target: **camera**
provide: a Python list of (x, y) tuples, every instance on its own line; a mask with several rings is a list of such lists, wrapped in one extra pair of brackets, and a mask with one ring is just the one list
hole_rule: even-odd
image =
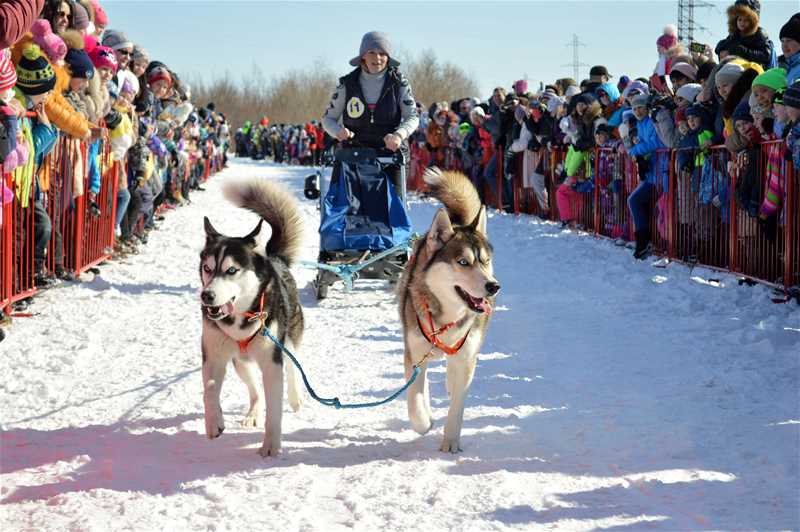
[(647, 105), (649, 109), (656, 110), (660, 108), (665, 108), (669, 110), (675, 110), (677, 106), (671, 97), (667, 96), (663, 96), (657, 93), (652, 93), (648, 98)]
[(691, 42), (693, 43), (690, 43), (689, 48), (690, 52), (694, 53), (701, 54), (705, 53), (706, 49), (706, 45), (702, 43), (695, 42)]

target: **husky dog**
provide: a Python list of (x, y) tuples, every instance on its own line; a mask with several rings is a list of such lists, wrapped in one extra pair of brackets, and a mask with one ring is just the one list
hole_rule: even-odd
[(465, 397), (474, 374), (478, 350), (483, 340), (499, 285), (492, 272), (492, 249), (486, 234), (487, 214), (471, 182), (463, 174), (442, 171), (435, 167), (426, 171), (423, 177), (434, 197), (444, 203), (445, 209), (439, 209), (427, 234), (415, 244), (412, 258), (398, 286), (401, 320), (404, 334), (406, 378), (410, 378), (414, 366), (419, 366), (421, 372), (408, 391), (408, 412), (412, 427), (420, 434), (426, 433), (432, 426), (429, 389), (426, 377), (427, 362), (447, 356), (446, 385), (450, 401), (441, 452), (460, 453), (460, 441)]
[[(288, 267), (298, 254), (302, 236), (302, 224), (294, 198), (280, 186), (262, 179), (226, 183), (223, 191), (226, 198), (236, 205), (256, 213), (261, 219), (253, 231), (244, 237), (227, 237), (215, 231), (207, 216), (204, 221), (207, 240), (200, 256), (201, 295), (203, 324), (202, 339), (202, 372), (206, 435), (213, 440), (224, 431), (223, 413), (220, 404), (220, 393), (228, 362), (233, 361), (234, 368), (249, 390), (250, 406), (242, 423), (246, 427), (256, 427), (266, 410), (265, 437), (259, 452), (264, 457), (276, 455), (280, 451), (283, 390), (283, 366), (286, 365), (289, 403), (294, 412), (302, 405), (296, 372), (292, 363), (285, 364), (282, 351), (261, 334), (264, 326), (292, 352), (300, 346), (303, 330), (303, 317), (295, 282)], [(263, 389), (257, 385), (257, 366), (261, 370)]]

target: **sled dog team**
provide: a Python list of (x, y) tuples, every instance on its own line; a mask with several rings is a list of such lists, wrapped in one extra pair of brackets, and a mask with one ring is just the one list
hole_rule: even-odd
[[(229, 361), (248, 388), (250, 403), (242, 424), (254, 428), (265, 418), (265, 435), (259, 453), (264, 457), (277, 455), (281, 447), (281, 425), (285, 370), (289, 405), (294, 412), (301, 408), (302, 396), (296, 368), (271, 340), (262, 335), (264, 327), (292, 353), (300, 348), (305, 323), (296, 285), (289, 268), (297, 258), (302, 238), (302, 222), (294, 197), (277, 184), (263, 179), (227, 182), (222, 189), (226, 198), (239, 207), (250, 210), (261, 218), (256, 227), (245, 237), (231, 237), (219, 233), (205, 217), (206, 242), (200, 256), (202, 319), (202, 370), (205, 429), (208, 439), (220, 436), (225, 426), (219, 396)], [(429, 361), (447, 358), (446, 385), (450, 402), (441, 448), (442, 452), (459, 453), (465, 399), (475, 371), (478, 350), (484, 338), (499, 285), (492, 270), (492, 248), (486, 233), (487, 214), (472, 183), (462, 174), (430, 168), (423, 177), (432, 195), (445, 206), (436, 213), (428, 233), (414, 243), (412, 256), (398, 285), (399, 309), (405, 348), (404, 362), (406, 379), (410, 377), (415, 366), (419, 366), (419, 374), (407, 392), (408, 415), (413, 429), (423, 435), (433, 426), (426, 370)]]

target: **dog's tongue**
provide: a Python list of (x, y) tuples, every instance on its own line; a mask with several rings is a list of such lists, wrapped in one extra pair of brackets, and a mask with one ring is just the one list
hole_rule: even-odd
[(222, 313), (229, 316), (233, 314), (234, 312), (234, 307), (233, 303), (229, 301), (229, 302), (222, 306), (220, 308), (221, 313)]
[(483, 312), (487, 313), (491, 313), (491, 308), (487, 299), (483, 298), (481, 298), (477, 303), (478, 308), (480, 308)]

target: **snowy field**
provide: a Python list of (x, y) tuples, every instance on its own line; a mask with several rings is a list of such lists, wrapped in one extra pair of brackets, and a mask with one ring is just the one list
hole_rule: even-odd
[[(220, 232), (243, 235), (254, 227), (254, 217), (227, 204), (219, 193), (220, 182), (230, 176), (256, 175), (281, 181), (296, 192), (307, 220), (304, 259), (316, 258), (318, 212), (302, 195), (302, 181), (310, 170), (239, 161), (193, 196), (193, 205), (171, 212), (140, 255), (103, 267), (97, 278), (48, 291), (30, 307), (37, 317), (16, 319), (0, 349), (0, 520), (3, 530), (366, 530), (768, 530), (800, 528), (800, 307), (771, 304), (766, 287), (739, 287), (734, 277), (671, 264), (666, 270), (632, 260), (629, 250), (528, 217), (492, 214), (488, 229), (496, 250), (495, 271), (503, 287), (467, 403), (460, 455), (438, 452), (447, 404), (442, 363), (430, 372), (435, 425), (429, 435), (417, 436), (407, 422), (404, 400), (371, 410), (339, 411), (307, 401), (299, 413), (284, 415), (283, 454), (267, 460), (257, 454), (264, 430), (237, 427), (247, 404), (246, 388), (230, 370), (222, 394), (228, 429), (221, 438), (209, 442), (204, 435), (201, 375), (198, 255), (204, 240), (202, 217), (207, 214)], [(351, 401), (376, 400), (403, 384), (402, 342), (393, 293), (380, 282), (362, 282), (348, 295), (335, 286), (326, 300), (316, 303), (311, 285), (313, 271), (296, 268), (308, 329), (299, 355), (318, 393)], [(437, 205), (415, 199), (411, 211), (416, 230), (426, 231)]]

